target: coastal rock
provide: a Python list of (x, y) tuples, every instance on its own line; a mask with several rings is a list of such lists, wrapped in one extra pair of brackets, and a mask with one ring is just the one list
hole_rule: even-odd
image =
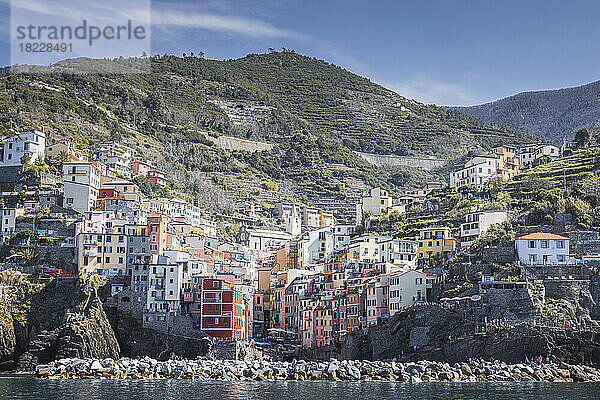
[[(123, 359), (93, 359), (67, 358), (35, 367), (36, 376), (48, 378), (83, 378), (94, 377), (118, 379), (130, 378), (137, 379), (169, 378), (180, 379), (225, 380), (229, 381), (242, 380), (294, 380), (299, 381), (303, 380), (404, 381), (415, 383), (436, 381), (455, 382), (463, 381), (476, 382), (496, 381), (501, 382), (546, 381), (555, 382), (582, 381), (600, 381), (600, 371), (589, 366), (548, 364), (531, 366), (522, 364), (512, 365), (496, 362), (480, 361), (475, 363), (451, 365), (439, 362), (399, 363), (354, 361), (342, 362), (335, 360), (320, 363), (296, 361), (289, 363), (264, 361), (251, 363), (233, 360), (168, 360), (163, 362), (148, 358), (141, 360)], [(307, 371), (298, 371), (303, 367)]]

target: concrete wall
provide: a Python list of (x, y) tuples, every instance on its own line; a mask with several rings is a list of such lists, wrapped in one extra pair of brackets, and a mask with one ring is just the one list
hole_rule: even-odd
[(441, 159), (425, 157), (400, 156), (394, 155), (383, 155), (358, 152), (354, 152), (370, 163), (382, 168), (388, 168), (398, 166), (419, 167), (427, 170), (431, 170), (442, 167), (449, 161), (445, 159)]
[(213, 140), (218, 146), (226, 150), (232, 150), (253, 152), (260, 151), (269, 150), (273, 148), (274, 144), (267, 143), (243, 139), (235, 137), (225, 136), (220, 136)]

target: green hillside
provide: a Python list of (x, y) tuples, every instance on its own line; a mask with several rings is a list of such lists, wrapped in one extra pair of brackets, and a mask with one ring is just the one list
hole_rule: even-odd
[[(151, 59), (152, 73), (107, 75), (95, 73), (101, 64), (114, 61), (82, 59), (62, 61), (43, 73), (6, 74), (0, 80), (0, 128), (5, 131), (11, 127), (44, 127), (52, 138), (68, 138), (91, 150), (101, 141), (118, 140), (136, 147), (137, 151), (166, 170), (172, 179), (172, 189), (207, 199), (256, 199), (267, 204), (280, 199), (298, 198), (309, 203), (334, 208), (340, 218), (351, 214), (352, 198), (369, 186), (380, 185), (392, 190), (445, 176), (446, 171), (430, 172), (419, 169), (401, 168), (385, 171), (369, 165), (351, 150), (384, 154), (433, 155), (450, 158), (485, 149), (497, 144), (525, 141), (528, 137), (497, 129), (462, 113), (414, 102), (334, 65), (290, 52), (251, 55), (236, 60), (218, 61), (194, 57), (156, 56)], [(224, 150), (215, 145), (212, 138), (227, 135), (274, 143), (274, 149), (254, 153)], [(114, 60), (125, 71), (136, 66), (137, 59)], [(74, 67), (87, 70), (89, 74), (70, 74)], [(232, 207), (229, 200), (223, 200), (220, 208)]]
[(539, 138), (559, 144), (565, 139), (570, 140), (576, 131), (584, 127), (597, 128), (600, 124), (600, 108), (598, 104), (598, 98), (600, 91), (600, 80), (583, 86), (553, 90), (524, 92), (489, 103), (468, 107), (456, 107), (458, 110), (498, 126), (504, 126), (517, 131), (527, 132)]

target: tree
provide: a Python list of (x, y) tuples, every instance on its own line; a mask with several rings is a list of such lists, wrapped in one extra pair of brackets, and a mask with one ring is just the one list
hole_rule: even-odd
[(592, 135), (589, 129), (587, 128), (582, 128), (576, 132), (574, 140), (574, 143), (577, 148), (583, 148), (587, 147), (590, 143), (591, 141)]
[(12, 255), (17, 258), (19, 258), (27, 265), (33, 265), (34, 261), (37, 257), (37, 253), (32, 249), (21, 249), (17, 251), (12, 251)]
[(22, 165), (25, 166), (27, 166), (31, 160), (31, 155), (29, 153), (25, 153), (21, 158), (20, 160)]
[(473, 249), (480, 249), (492, 246), (511, 247), (514, 242), (515, 238), (515, 231), (512, 224), (508, 221), (498, 224), (494, 224), (489, 227), (487, 231), (478, 238), (473, 245)]
[(506, 181), (500, 177), (494, 177), (484, 182), (483, 188), (483, 192), (487, 194), (490, 199), (494, 199), (498, 197), (498, 195), (506, 189)]
[(57, 163), (60, 165), (61, 165), (69, 160), (69, 154), (67, 151), (63, 150), (61, 150), (56, 159)]

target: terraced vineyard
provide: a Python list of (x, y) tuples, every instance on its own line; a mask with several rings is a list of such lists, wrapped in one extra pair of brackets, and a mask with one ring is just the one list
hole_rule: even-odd
[[(497, 144), (527, 141), (528, 137), (493, 127), (459, 112), (422, 104), (406, 98), (332, 64), (287, 51), (268, 54), (252, 54), (236, 60), (208, 60), (196, 57), (156, 56), (151, 58), (152, 74), (98, 75), (97, 64), (111, 61), (82, 59), (64, 61), (49, 68), (52, 73), (5, 74), (0, 81), (0, 130), (6, 132), (10, 126), (44, 128), (53, 139), (67, 138), (92, 151), (99, 142), (115, 140), (134, 146), (141, 155), (158, 164), (170, 177), (170, 189), (191, 197), (220, 198), (224, 192), (232, 201), (254, 198), (265, 204), (284, 199), (297, 199), (310, 204), (332, 207), (341, 221), (352, 219), (355, 199), (368, 187), (381, 186), (396, 194), (403, 187), (421, 185), (436, 175), (418, 168), (381, 169), (366, 162), (352, 150), (374, 153), (452, 158), (471, 152), (484, 151)], [(277, 144), (271, 149), (253, 153), (219, 148), (210, 137), (231, 136)], [(68, 74), (74, 64), (91, 72), (87, 74)], [(136, 65), (136, 59), (114, 61), (128, 67)], [(443, 178), (447, 174), (439, 173), (434, 179)]]

